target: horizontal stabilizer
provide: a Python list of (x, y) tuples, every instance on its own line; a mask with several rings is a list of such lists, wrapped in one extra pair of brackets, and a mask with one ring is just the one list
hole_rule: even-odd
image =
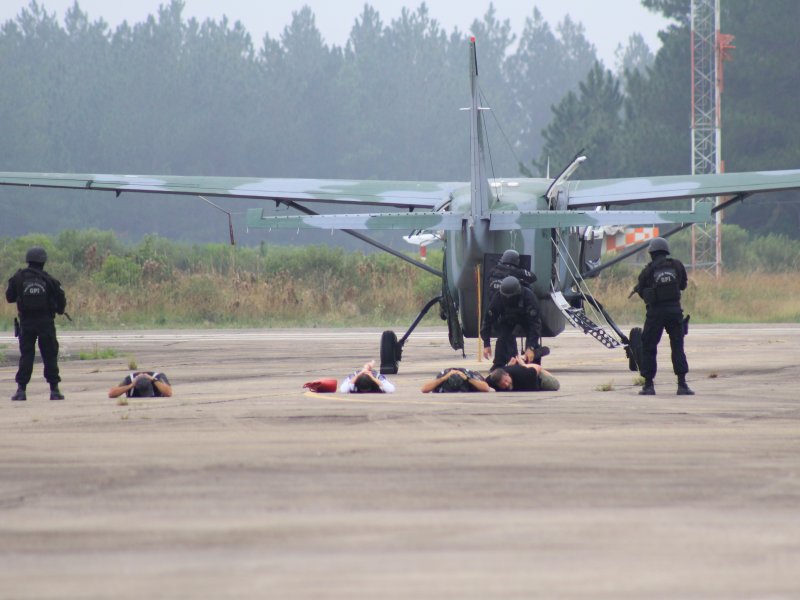
[(499, 211), (490, 213), (490, 230), (510, 230), (579, 227), (595, 227), (617, 225), (655, 225), (669, 223), (699, 223), (709, 221), (713, 202), (697, 202), (694, 211), (657, 211), (647, 210), (625, 211), (580, 211), (576, 210), (558, 211), (532, 211), (528, 212), (512, 211)]
[(460, 230), (467, 215), (447, 213), (421, 212), (357, 214), (296, 215), (282, 216), (264, 215), (263, 209), (249, 209), (247, 213), (247, 224), (248, 228), (287, 229), (366, 230)]

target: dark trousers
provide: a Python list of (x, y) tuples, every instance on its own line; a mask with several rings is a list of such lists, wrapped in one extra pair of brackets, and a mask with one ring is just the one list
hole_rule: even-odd
[(52, 386), (60, 382), (59, 370), (57, 361), (59, 348), (54, 320), (48, 317), (38, 318), (20, 318), (20, 327), (19, 343), (20, 353), (19, 367), (16, 377), (16, 382), (23, 387), (27, 386), (31, 378), (34, 362), (37, 340), (44, 367), (44, 378)]
[(654, 379), (657, 371), (657, 347), (665, 330), (669, 336), (673, 369), (674, 373), (679, 376), (687, 375), (689, 369), (684, 350), (684, 330), (683, 313), (680, 305), (662, 306), (648, 306), (646, 318), (642, 333), (642, 356), (641, 375), (648, 380)]
[(496, 368), (505, 366), (511, 358), (517, 356), (519, 352), (516, 339), (513, 334), (513, 327), (507, 327), (497, 326), (498, 336), (496, 340), (492, 370)]

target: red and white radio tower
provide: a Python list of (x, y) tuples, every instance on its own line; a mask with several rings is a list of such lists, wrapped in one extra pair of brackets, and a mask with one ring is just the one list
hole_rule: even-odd
[[(731, 58), (733, 35), (720, 34), (720, 0), (691, 0), (692, 115), (692, 174), (724, 173), (724, 163), (721, 158), (721, 95), (723, 88), (723, 62)], [(713, 222), (706, 225), (692, 225), (692, 248), (691, 267), (695, 270), (705, 270), (719, 277), (721, 273), (722, 254), (721, 249), (721, 233), (722, 211), (717, 211)], [(722, 198), (717, 198), (716, 205), (722, 202)], [(713, 201), (707, 199), (698, 201)]]

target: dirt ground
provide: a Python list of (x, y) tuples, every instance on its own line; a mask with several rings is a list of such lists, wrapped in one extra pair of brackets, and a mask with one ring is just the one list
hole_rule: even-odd
[[(15, 365), (0, 369), (0, 599), (285, 598), (698, 598), (799, 598), (800, 589), (800, 326), (695, 326), (686, 341), (695, 397), (677, 397), (664, 340), (655, 397), (640, 397), (622, 350), (610, 351), (574, 330), (549, 341), (553, 353), (544, 362), (562, 382), (556, 393), (420, 394), (419, 385), (437, 370), (452, 365), (486, 369), (477, 359), (477, 340), (467, 340), (467, 359), (449, 349), (444, 329), (422, 329), (406, 344), (394, 395), (304, 394), (301, 383), (320, 377), (340, 377), (377, 355), (380, 331), (298, 330), (194, 331), (61, 333), (64, 402), (50, 402), (38, 361), (26, 402), (13, 402)], [(175, 387), (173, 398), (132, 399), (126, 406), (105, 396), (125, 375), (132, 359), (141, 367), (165, 371)], [(120, 352), (119, 359), (77, 361), (78, 352), (107, 348)], [(14, 357), (15, 339), (0, 335), (0, 351)]]

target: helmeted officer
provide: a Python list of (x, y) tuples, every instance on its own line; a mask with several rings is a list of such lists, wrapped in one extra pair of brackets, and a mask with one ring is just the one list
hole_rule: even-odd
[(492, 369), (506, 365), (510, 359), (516, 356), (518, 352), (517, 344), (514, 335), (514, 327), (521, 326), (525, 336), (525, 354), (528, 363), (547, 353), (540, 347), (541, 325), (541, 315), (538, 300), (530, 289), (522, 286), (519, 280), (513, 276), (508, 276), (502, 280), (499, 291), (490, 301), (486, 311), (480, 333), (483, 341), (483, 354), (485, 358), (491, 357), (491, 334), (494, 327), (498, 334), (495, 346), (495, 353)]
[(682, 291), (686, 289), (688, 280), (685, 267), (679, 260), (669, 257), (670, 249), (666, 239), (658, 237), (651, 240), (648, 250), (652, 259), (641, 272), (635, 290), (646, 303), (646, 318), (642, 333), (642, 361), (640, 371), (645, 380), (640, 395), (655, 395), (654, 382), (657, 370), (657, 347), (665, 329), (669, 337), (673, 369), (678, 379), (677, 395), (694, 395), (686, 382), (686, 375), (689, 369), (684, 349), (685, 324), (680, 300)]
[(531, 287), (537, 279), (535, 274), (525, 269), (519, 267), (520, 257), (519, 253), (513, 249), (508, 249), (502, 255), (499, 261), (491, 271), (489, 275), (489, 299), (493, 298), (499, 290), (502, 281), (509, 276), (513, 276), (517, 278), (522, 286)]
[(66, 307), (66, 298), (60, 282), (44, 271), (44, 265), (47, 260), (46, 250), (40, 247), (32, 247), (27, 251), (25, 259), (29, 266), (19, 270), (9, 279), (5, 297), (9, 303), (17, 303), (19, 318), (19, 340), (20, 354), (19, 367), (16, 377), (18, 388), (10, 400), (21, 401), (26, 400), (26, 387), (31, 378), (33, 368), (37, 339), (44, 366), (44, 376), (50, 386), (50, 400), (61, 400), (65, 398), (59, 390), (60, 375), (57, 361), (59, 346), (57, 339), (54, 319), (56, 313), (63, 314)]

